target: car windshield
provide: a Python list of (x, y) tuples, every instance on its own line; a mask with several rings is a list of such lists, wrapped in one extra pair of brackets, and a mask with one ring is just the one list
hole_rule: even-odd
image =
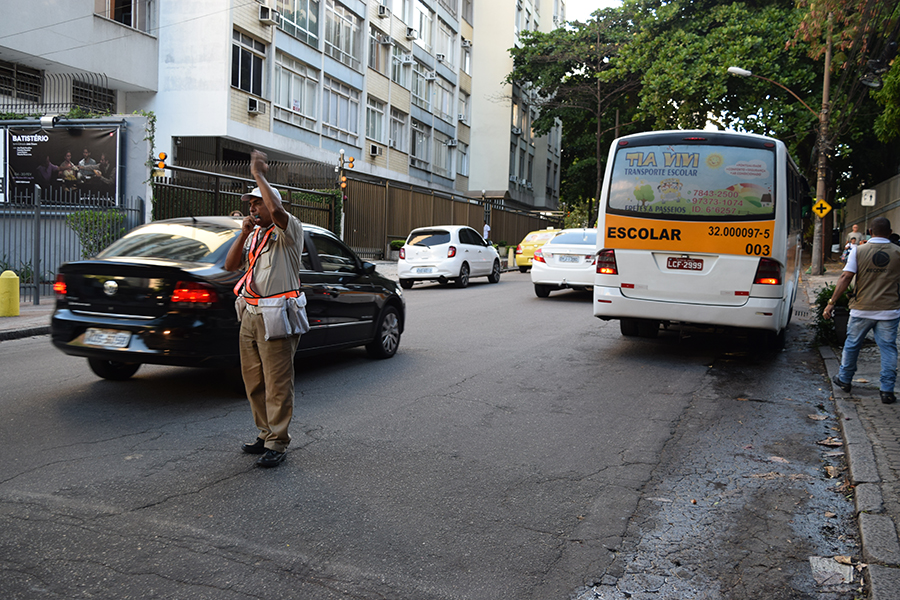
[(556, 229), (551, 231), (546, 231), (534, 232), (527, 235), (524, 242), (532, 242), (545, 241), (550, 239), (554, 237), (558, 232)]
[(227, 250), (238, 232), (236, 229), (204, 222), (191, 225), (176, 223), (153, 223), (134, 229), (99, 254), (97, 258), (153, 258), (208, 263), (215, 263)]
[(410, 245), (429, 246), (427, 247), (450, 243), (451, 238), (449, 232), (444, 230), (426, 230), (422, 231), (413, 232), (409, 237), (407, 244)]
[(553, 238), (548, 244), (559, 245), (559, 244), (578, 245), (585, 245), (592, 246), (596, 245), (596, 230), (578, 230), (572, 231), (564, 232)]

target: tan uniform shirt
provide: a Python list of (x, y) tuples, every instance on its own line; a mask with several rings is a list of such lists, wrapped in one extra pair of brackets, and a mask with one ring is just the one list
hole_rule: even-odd
[[(303, 230), (301, 222), (294, 216), (289, 214), (287, 227), (283, 230), (274, 224), (270, 226), (273, 230), (267, 242), (255, 262), (249, 285), (254, 292), (262, 297), (273, 296), (300, 288), (299, 277), (303, 247)], [(243, 252), (242, 267), (245, 271), (249, 266), (249, 250), (255, 235), (259, 238), (257, 243), (261, 242), (267, 230), (257, 227), (251, 235), (246, 238)], [(245, 284), (241, 294), (245, 297), (251, 297)]]

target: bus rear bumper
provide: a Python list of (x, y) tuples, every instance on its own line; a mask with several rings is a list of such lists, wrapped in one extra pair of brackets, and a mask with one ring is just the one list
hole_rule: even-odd
[(779, 331), (785, 321), (783, 313), (784, 302), (779, 298), (769, 298), (749, 297), (745, 304), (738, 306), (723, 306), (692, 304), (629, 298), (623, 295), (619, 288), (595, 286), (593, 292), (593, 313), (595, 317), (605, 320), (627, 318), (656, 320), (665, 322), (704, 326), (731, 327)]

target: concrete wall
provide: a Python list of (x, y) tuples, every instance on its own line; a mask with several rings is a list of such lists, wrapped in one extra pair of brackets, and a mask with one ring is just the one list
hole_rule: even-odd
[(844, 228), (842, 232), (841, 241), (846, 240), (846, 236), (851, 230), (853, 224), (858, 224), (860, 231), (865, 232), (870, 226), (872, 219), (881, 216), (888, 218), (894, 231), (900, 233), (900, 174), (892, 178), (878, 184), (872, 188), (876, 193), (876, 203), (874, 207), (865, 207), (861, 205), (862, 192), (861, 191), (847, 200), (844, 210)]

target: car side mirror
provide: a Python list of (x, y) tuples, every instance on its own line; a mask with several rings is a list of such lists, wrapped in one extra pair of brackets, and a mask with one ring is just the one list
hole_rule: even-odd
[(368, 275), (372, 275), (376, 270), (377, 265), (371, 262), (363, 261), (362, 266), (362, 270), (363, 274)]

